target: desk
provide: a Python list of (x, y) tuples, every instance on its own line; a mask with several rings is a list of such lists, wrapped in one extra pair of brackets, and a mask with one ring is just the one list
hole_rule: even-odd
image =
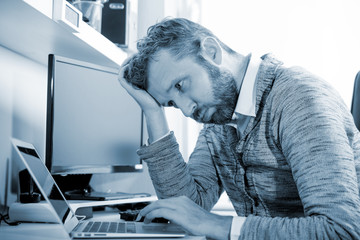
[[(3, 240), (47, 240), (51, 239), (57, 240), (70, 239), (60, 224), (22, 223), (17, 226), (10, 226), (4, 223), (1, 223), (0, 228), (0, 239)], [(94, 213), (93, 220), (112, 221), (121, 221), (118, 213), (113, 211), (95, 211)], [(189, 236), (179, 239), (183, 240), (205, 240), (205, 237), (199, 236)], [(161, 240), (167, 240), (167, 238), (161, 238)], [(178, 238), (170, 238), (173, 240)], [(120, 239), (125, 240), (125, 237)], [(131, 240), (135, 240), (133, 237)], [(151, 238), (153, 240), (155, 239)]]
[(33, 240), (47, 240), (52, 239), (57, 240), (69, 239), (69, 237), (64, 230), (62, 225), (58, 224), (52, 224), (30, 223), (22, 223), (16, 226), (10, 226), (2, 222), (0, 226), (0, 236), (1, 240), (20, 240), (24, 239)]

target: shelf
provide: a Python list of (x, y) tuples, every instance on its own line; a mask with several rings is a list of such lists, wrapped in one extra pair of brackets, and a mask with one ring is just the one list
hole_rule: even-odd
[(82, 24), (78, 33), (73, 33), (61, 25), (45, 14), (21, 0), (0, 0), (0, 45), (39, 63), (47, 66), (48, 62), (48, 54), (54, 54), (111, 67), (118, 68), (127, 57), (126, 53), (98, 32), (86, 24)]

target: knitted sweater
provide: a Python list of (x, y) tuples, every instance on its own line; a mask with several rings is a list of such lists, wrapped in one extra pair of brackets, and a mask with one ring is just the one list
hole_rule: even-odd
[(264, 55), (256, 80), (257, 84), (256, 117), (251, 119), (245, 131), (243, 139), (239, 139), (234, 128), (228, 125), (206, 124), (200, 132), (196, 146), (187, 164), (183, 160), (173, 133), (150, 145), (142, 147), (137, 153), (147, 163), (152, 180), (159, 198), (164, 198), (185, 195), (206, 209), (210, 211), (223, 191), (226, 191), (238, 215), (247, 217), (241, 231), (240, 239), (360, 239), (360, 135), (354, 124), (351, 114), (339, 95), (326, 82), (298, 67), (287, 68), (270, 55)]

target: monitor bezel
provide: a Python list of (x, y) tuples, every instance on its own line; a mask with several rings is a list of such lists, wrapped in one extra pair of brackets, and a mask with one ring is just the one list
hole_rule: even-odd
[[(112, 173), (129, 172), (139, 172), (143, 171), (143, 163), (140, 157), (139, 159), (139, 163), (132, 166), (128, 165), (104, 166), (100, 167), (86, 166), (82, 166), (78, 168), (62, 170), (56, 169), (52, 166), (53, 142), (54, 106), (54, 82), (55, 74), (54, 67), (57, 61), (71, 62), (71, 63), (80, 65), (81, 66), (91, 66), (93, 65), (95, 69), (101, 66), (94, 64), (90, 62), (86, 62), (53, 54), (49, 54), (48, 61), (47, 105), (46, 110), (46, 119), (45, 162), (46, 166), (52, 174), (57, 175), (80, 174)], [(141, 110), (140, 131), (141, 133), (139, 137), (139, 149), (143, 142), (143, 126), (144, 118), (143, 113)], [(103, 66), (100, 67), (111, 72), (114, 69)]]

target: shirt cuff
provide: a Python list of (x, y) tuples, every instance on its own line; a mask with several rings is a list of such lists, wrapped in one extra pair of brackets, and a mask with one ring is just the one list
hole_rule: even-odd
[(231, 228), (231, 231), (230, 240), (238, 240), (238, 239), (240, 236), (241, 229), (246, 219), (246, 217), (233, 217)]
[(170, 130), (168, 133), (158, 139), (157, 139), (151, 143), (149, 143), (149, 139), (147, 140), (146, 145), (146, 146), (150, 146), (149, 145), (158, 141), (159, 141), (167, 136), (172, 132)]

